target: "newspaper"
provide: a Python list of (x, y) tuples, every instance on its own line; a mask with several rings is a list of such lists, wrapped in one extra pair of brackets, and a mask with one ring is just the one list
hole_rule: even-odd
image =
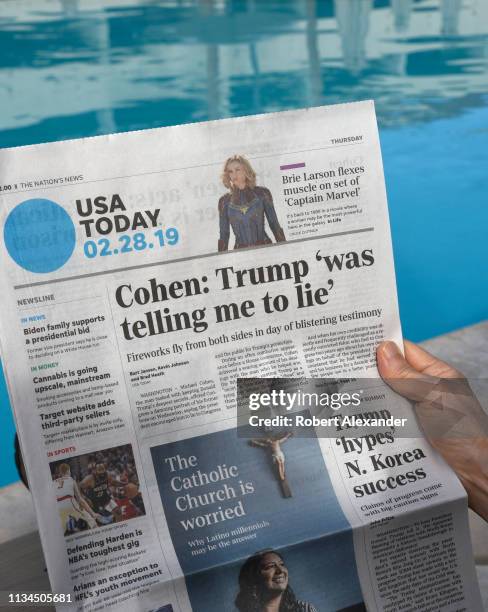
[[(300, 611), (359, 610), (482, 610), (468, 532), (466, 496), (458, 480), (417, 429), (409, 404), (399, 410), (410, 418), (410, 434), (402, 438), (391, 425), (361, 436), (353, 423), (348, 430), (333, 424), (331, 435), (319, 435), (314, 410), (279, 406), (261, 419), (255, 409), (285, 395), (283, 381), (301, 391), (320, 380), (342, 379), (336, 390), (361, 380), (362, 413), (393, 417), (389, 397), (377, 391), (376, 347), (383, 338), (402, 344), (384, 180), (373, 102), (363, 102), (61, 142), (0, 151), (0, 199), (3, 231), (1, 349), (53, 592), (59, 610), (219, 611), (281, 609)], [(256, 404), (237, 416), (237, 380), (266, 379), (276, 391), (248, 395)]]

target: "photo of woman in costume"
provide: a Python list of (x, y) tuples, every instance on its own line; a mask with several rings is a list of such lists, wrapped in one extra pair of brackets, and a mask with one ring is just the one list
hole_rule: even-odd
[(310, 603), (297, 599), (289, 583), (289, 574), (283, 558), (280, 554), (272, 550), (267, 550), (255, 554), (246, 560), (239, 571), (239, 590), (234, 604), (239, 612), (266, 612), (270, 611), (283, 612), (318, 612), (316, 608)]
[(268, 244), (272, 242), (265, 230), (265, 216), (276, 242), (285, 242), (285, 236), (276, 214), (271, 193), (267, 188), (256, 185), (256, 174), (250, 164), (244, 157), (236, 155), (226, 160), (222, 176), (223, 185), (230, 191), (221, 197), (218, 204), (220, 228), (220, 236), (218, 242), (218, 251), (227, 251), (230, 235), (230, 228), (232, 228), (235, 238), (235, 249)]

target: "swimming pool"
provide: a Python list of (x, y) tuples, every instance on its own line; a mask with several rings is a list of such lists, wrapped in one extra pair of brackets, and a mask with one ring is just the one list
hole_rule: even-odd
[[(417, 341), (486, 319), (488, 286), (484, 265), (487, 223), (488, 99), (488, 3), (484, 0), (319, 0), (231, 1), (105, 2), (93, 0), (0, 0), (0, 147), (4, 147), (218, 118), (372, 98), (376, 103), (388, 193), (402, 323), (405, 336)], [(1, 485), (17, 479), (10, 456), (13, 428), (5, 388), (0, 386)]]

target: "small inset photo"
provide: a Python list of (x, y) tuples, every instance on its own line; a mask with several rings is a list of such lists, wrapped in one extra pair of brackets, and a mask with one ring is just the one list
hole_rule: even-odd
[(266, 220), (276, 242), (286, 242), (285, 234), (279, 222), (271, 192), (267, 187), (256, 185), (257, 175), (250, 162), (243, 155), (234, 155), (226, 160), (221, 178), (223, 185), (228, 191), (220, 197), (218, 204), (219, 220), (219, 228), (218, 251), (228, 251), (231, 231), (235, 240), (233, 248), (238, 249), (265, 245), (273, 243), (266, 230)]
[(127, 444), (60, 460), (50, 463), (52, 481), (62, 528), (65, 536), (106, 525), (131, 519), (145, 514), (145, 507), (139, 488), (139, 481), (131, 445)]

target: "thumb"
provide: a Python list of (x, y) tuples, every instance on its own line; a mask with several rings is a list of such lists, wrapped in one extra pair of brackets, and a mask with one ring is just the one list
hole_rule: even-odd
[(421, 373), (411, 366), (406, 360), (395, 343), (390, 341), (381, 342), (377, 350), (377, 364), (379, 372), (384, 381), (395, 391), (401, 395), (411, 400), (420, 401), (424, 399), (429, 392), (438, 381), (438, 379)]

